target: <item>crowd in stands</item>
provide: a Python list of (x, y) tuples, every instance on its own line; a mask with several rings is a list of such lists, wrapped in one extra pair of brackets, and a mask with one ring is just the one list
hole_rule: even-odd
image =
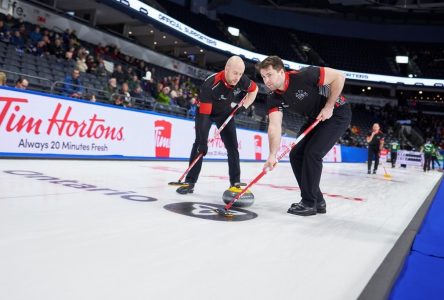
[[(32, 56), (41, 61), (41, 65), (47, 64), (49, 58), (53, 59), (51, 69), (61, 65), (64, 72), (58, 73), (56, 78), (49, 78), (58, 82), (51, 91), (64, 96), (101, 102), (131, 108), (152, 109), (154, 105), (164, 107), (175, 107), (183, 109), (188, 117), (195, 117), (198, 86), (191, 78), (176, 73), (162, 74), (159, 67), (155, 68), (148, 62), (126, 55), (113, 45), (92, 45), (78, 39), (75, 32), (68, 28), (63, 32), (57, 32), (13, 18), (11, 15), (0, 17), (0, 42), (12, 47), (22, 56)], [(365, 105), (354, 105), (353, 110), (354, 116), (351, 127), (341, 139), (344, 144), (362, 147), (366, 146), (365, 136), (374, 122), (379, 122), (387, 135), (386, 144), (396, 137), (397, 120), (412, 120), (422, 131), (425, 138), (433, 139), (444, 149), (444, 123), (442, 118), (432, 116), (422, 117), (420, 113), (412, 114), (407, 107), (394, 107), (388, 106), (381, 108)], [(266, 130), (266, 114), (263, 102), (259, 101), (247, 111), (244, 118), (236, 117), (239, 122), (256, 122), (259, 126), (250, 129)], [(303, 121), (301, 117), (287, 116), (285, 126), (290, 134), (295, 135)], [(27, 89), (32, 78), (24, 71), (14, 82), (14, 88)], [(8, 72), (0, 72), (0, 85), (7, 85)], [(166, 109), (161, 112), (172, 112)]]
[[(225, 27), (232, 26), (240, 29), (241, 33), (252, 45), (251, 49), (261, 53), (276, 54), (286, 59), (302, 63), (328, 66), (342, 70), (380, 74), (399, 76), (407, 76), (407, 73), (413, 73), (419, 77), (434, 78), (442, 78), (444, 74), (443, 70), (444, 62), (444, 52), (442, 43), (409, 43), (394, 41), (392, 42), (324, 35), (263, 24), (227, 14), (217, 14), (217, 20), (211, 19), (202, 14), (191, 12), (180, 5), (167, 1), (163, 1), (162, 6), (169, 15), (209, 36), (232, 44), (240, 41), (227, 34)], [(396, 64), (395, 56), (400, 54), (408, 55), (411, 62), (408, 71)]]
[(392, 141), (396, 141), (400, 143), (402, 149), (409, 150), (419, 150), (419, 144), (415, 145), (405, 141), (402, 137), (401, 130), (402, 124), (406, 123), (420, 134), (424, 141), (430, 141), (435, 143), (442, 149), (444, 149), (444, 118), (440, 116), (425, 114), (420, 111), (414, 112), (408, 106), (395, 106), (387, 105), (383, 107), (373, 106), (362, 104), (353, 104), (353, 117), (351, 125), (344, 136), (341, 139), (341, 143), (352, 146), (363, 147), (367, 146), (365, 138), (369, 133), (371, 124), (375, 123), (379, 123), (384, 134), (385, 138), (385, 146), (387, 149)]
[[(64, 83), (58, 85), (54, 90), (60, 94), (69, 97), (86, 99), (103, 102), (126, 107), (133, 107), (136, 102), (141, 103), (148, 102), (180, 107), (189, 110), (191, 114), (195, 114), (195, 99), (199, 88), (192, 82), (190, 78), (183, 75), (162, 76), (156, 73), (156, 69), (144, 61), (124, 54), (115, 45), (93, 45), (80, 41), (74, 30), (68, 29), (61, 33), (53, 31), (38, 25), (30, 24), (20, 19), (15, 19), (10, 14), (6, 16), (0, 16), (0, 41), (13, 46), (20, 55), (31, 55), (42, 58), (53, 57), (57, 65), (62, 65), (64, 71), (70, 70), (65, 77), (54, 79)], [(84, 83), (86, 74), (89, 78), (96, 77), (107, 83), (100, 86), (89, 87)], [(25, 80), (26, 74), (21, 74), (20, 80)], [(47, 63), (42, 59), (41, 64)]]

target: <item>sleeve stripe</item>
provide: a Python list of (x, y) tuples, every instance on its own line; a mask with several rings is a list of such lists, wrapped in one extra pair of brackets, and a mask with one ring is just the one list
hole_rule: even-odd
[(272, 108), (268, 110), (268, 114), (271, 114), (273, 112), (279, 111), (279, 108), (277, 107), (273, 107), (275, 108)]
[(201, 114), (210, 115), (212, 110), (212, 103), (205, 103), (201, 102), (199, 108), (199, 113)]
[(324, 67), (320, 67), (319, 70), (320, 68), (320, 72), (318, 84), (319, 86), (323, 86), (324, 84), (325, 72)]
[(248, 93), (253, 92), (256, 88), (257, 86), (255, 82), (254, 81), (250, 81), (250, 85), (247, 91)]

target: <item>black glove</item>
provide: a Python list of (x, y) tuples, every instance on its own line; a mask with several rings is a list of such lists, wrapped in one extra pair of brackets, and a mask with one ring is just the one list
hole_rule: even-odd
[(197, 150), (200, 154), (201, 152), (204, 157), (206, 155), (208, 151), (208, 147), (207, 143), (203, 144), (205, 143), (202, 143), (198, 145), (198, 149)]

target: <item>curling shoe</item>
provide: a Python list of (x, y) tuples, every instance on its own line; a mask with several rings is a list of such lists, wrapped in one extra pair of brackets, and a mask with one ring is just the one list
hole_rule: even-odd
[(233, 184), (231, 184), (230, 189), (233, 188), (235, 188), (241, 190), (243, 189), (241, 188), (248, 185), (245, 183), (237, 182)]
[[(316, 212), (320, 214), (325, 214), (327, 212), (326, 208), (326, 204), (325, 200), (319, 203), (319, 201), (316, 206)], [(299, 203), (294, 203), (291, 205), (291, 209), (292, 208), (299, 205)], [(305, 206), (308, 206), (304, 204), (302, 204)], [(302, 203), (302, 202), (303, 201), (299, 202)]]
[(298, 203), (296, 203), (289, 208), (287, 212), (288, 213), (296, 215), (305, 216), (317, 215), (317, 211), (315, 207), (312, 207), (308, 206), (301, 201)]
[(194, 183), (184, 182), (180, 187), (176, 189), (176, 192), (180, 194), (184, 194), (193, 193), (194, 191)]

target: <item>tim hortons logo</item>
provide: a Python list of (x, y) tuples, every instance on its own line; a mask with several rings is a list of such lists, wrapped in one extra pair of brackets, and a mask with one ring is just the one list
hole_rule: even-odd
[(259, 135), (254, 135), (255, 145), (255, 159), (257, 160), (261, 160), (262, 158), (262, 137)]
[(170, 157), (171, 138), (172, 128), (172, 123), (165, 120), (156, 120), (154, 124), (155, 136), (155, 153), (156, 157)]
[[(225, 147), (225, 146), (219, 133), (216, 137), (217, 129), (214, 129), (213, 136), (213, 138), (210, 138), (209, 141), (208, 146), (211, 148), (217, 148), (224, 149)], [(238, 140), (238, 150), (241, 150), (242, 148), (242, 141), (240, 140)]]
[(73, 108), (68, 105), (57, 104), (52, 115), (49, 119), (41, 119), (26, 115), (20, 112), (23, 106), (28, 103), (28, 99), (5, 97), (0, 97), (0, 105), (4, 105), (0, 112), (0, 129), (3, 125), (6, 131), (18, 133), (24, 132), (39, 135), (45, 133), (48, 135), (55, 134), (59, 136), (76, 137), (82, 137), (98, 139), (102, 138), (108, 140), (115, 140), (119, 141), (123, 140), (123, 135), (124, 127), (117, 128), (105, 125), (106, 120), (94, 114), (87, 120), (74, 120), (71, 115)]

